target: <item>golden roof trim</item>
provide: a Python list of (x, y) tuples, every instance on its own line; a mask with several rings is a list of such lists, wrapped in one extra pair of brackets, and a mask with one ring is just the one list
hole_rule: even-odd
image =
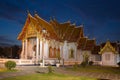
[[(111, 51), (115, 53), (116, 53), (116, 52), (115, 48), (111, 45), (110, 41), (107, 41), (104, 47), (100, 50), (99, 54), (101, 54), (105, 52), (107, 49), (107, 53), (108, 51), (110, 52)], [(108, 49), (109, 47), (109, 50)]]

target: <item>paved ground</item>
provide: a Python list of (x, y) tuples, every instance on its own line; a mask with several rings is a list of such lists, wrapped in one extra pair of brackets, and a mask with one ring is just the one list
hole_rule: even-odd
[(88, 73), (84, 72), (80, 72), (68, 71), (63, 68), (61, 69), (56, 69), (56, 72), (64, 74), (67, 74), (77, 76), (83, 76), (87, 77), (96, 78), (103, 80), (120, 80), (120, 75), (116, 74), (110, 74), (102, 73), (98, 73), (86, 72)]
[[(77, 76), (85, 76), (94, 78), (98, 78), (99, 79), (100, 77), (100, 80), (120, 80), (120, 75), (116, 74), (110, 74), (100, 73), (96, 73), (88, 72), (90, 73), (86, 72), (88, 73), (84, 72), (80, 72), (68, 71), (64, 69), (66, 68), (54, 68), (54, 71), (57, 73), (67, 74)], [(47, 72), (47, 68), (43, 68), (36, 66), (18, 66), (17, 68), (21, 71), (15, 72), (1, 73), (0, 74), (0, 79), (6, 78), (9, 77), (17, 76), (29, 74), (33, 74), (37, 72)]]

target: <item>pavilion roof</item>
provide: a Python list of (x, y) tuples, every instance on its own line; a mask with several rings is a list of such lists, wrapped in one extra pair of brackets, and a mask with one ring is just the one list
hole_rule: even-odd
[[(101, 49), (99, 53), (100, 54), (101, 54), (107, 51), (108, 52), (110, 52), (117, 53), (117, 52), (114, 46), (113, 47), (109, 40), (105, 43), (105, 44)], [(115, 45), (115, 44), (114, 43), (114, 45)]]
[(91, 52), (94, 48), (94, 47), (96, 44), (94, 39), (90, 40), (88, 39), (85, 46), (84, 50), (91, 50)]
[(80, 39), (78, 43), (78, 49), (84, 49), (86, 45), (87, 39), (89, 38), (84, 37), (80, 38)]
[(94, 46), (94, 49), (92, 50), (92, 54), (98, 54), (99, 53), (101, 48), (100, 49), (100, 45), (98, 45)]
[(20, 40), (24, 39), (26, 36), (27, 31), (28, 27), (32, 20), (34, 22), (32, 19), (34, 18), (31, 16), (32, 15), (28, 13), (28, 16), (25, 23), (24, 28), (23, 26), (22, 30), (18, 36), (17, 39)]
[(76, 25), (74, 24), (70, 24), (70, 22), (60, 23), (54, 19), (55, 20), (51, 20), (50, 23), (53, 25), (54, 29), (59, 37), (60, 37), (61, 41), (63, 41), (67, 40), (69, 42), (74, 42), (78, 41), (79, 38), (83, 37), (83, 26), (76, 27)]
[(61, 41), (65, 41), (65, 40), (69, 42), (77, 42), (78, 44), (78, 48), (80, 48), (86, 50), (91, 50), (95, 44), (95, 40), (89, 40), (89, 39), (84, 37), (83, 26), (84, 25), (77, 26), (74, 24), (69, 23), (71, 22), (60, 23), (56, 20), (55, 19), (51, 20), (49, 21), (51, 22), (48, 22), (39, 17), (36, 13), (33, 18), (33, 15), (32, 17), (30, 13), (28, 13), (28, 17), (27, 18), (24, 26), (20, 34), (19, 34), (17, 39), (20, 40), (22, 40), (27, 37), (28, 36), (26, 36), (29, 31), (30, 30), (32, 29), (29, 27), (33, 26), (32, 28), (34, 29), (33, 31), (37, 32), (35, 33), (39, 33), (41, 34), (42, 29), (46, 29), (49, 34), (47, 37), (50, 38)]

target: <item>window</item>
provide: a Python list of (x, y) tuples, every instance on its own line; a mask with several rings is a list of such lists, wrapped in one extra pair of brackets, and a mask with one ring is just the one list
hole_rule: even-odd
[(74, 58), (74, 50), (72, 49), (70, 49), (70, 53), (69, 58)]
[(110, 60), (110, 54), (106, 54), (105, 56), (105, 60), (108, 60), (106, 61)]
[(95, 60), (97, 61), (101, 61), (101, 55), (95, 55)]

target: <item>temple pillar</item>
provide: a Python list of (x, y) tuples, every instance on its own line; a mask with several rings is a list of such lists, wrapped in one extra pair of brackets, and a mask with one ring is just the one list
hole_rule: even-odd
[(45, 50), (45, 45), (43, 44), (45, 44), (43, 40), (42, 45), (42, 55), (43, 65), (41, 66), (45, 66), (44, 55), (44, 51), (45, 53), (44, 48)]
[(49, 54), (48, 51), (49, 53), (48, 43), (49, 42), (45, 41), (44, 46), (44, 59), (47, 59)]
[(75, 45), (75, 59), (77, 62), (77, 47)]
[(25, 43), (25, 59), (27, 59), (27, 44), (28, 40), (26, 38)]
[(21, 57), (19, 58), (23, 59), (25, 55), (23, 54), (25, 54), (24, 49), (25, 51), (24, 46), (25, 46), (24, 43), (24, 39), (22, 42), (22, 48)]
[(37, 41), (36, 46), (36, 59), (38, 62), (39, 54), (39, 38), (37, 37), (36, 43)]
[(42, 60), (42, 40), (40, 40), (40, 60)]
[(64, 60), (67, 60), (68, 58), (68, 50), (67, 41), (64, 41), (63, 48), (63, 56)]

